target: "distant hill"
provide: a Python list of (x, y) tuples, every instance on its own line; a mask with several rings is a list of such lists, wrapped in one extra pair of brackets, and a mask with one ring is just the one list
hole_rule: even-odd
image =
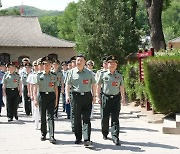
[(14, 10), (12, 9), (21, 10), (19, 9), (23, 7), (25, 12), (25, 15), (28, 16), (36, 16), (40, 17), (45, 16), (53, 16), (58, 15), (63, 13), (63, 11), (59, 11), (49, 10), (51, 11), (43, 10), (39, 9), (35, 7), (24, 5), (19, 5), (21, 6), (16, 6), (7, 8), (7, 10)]

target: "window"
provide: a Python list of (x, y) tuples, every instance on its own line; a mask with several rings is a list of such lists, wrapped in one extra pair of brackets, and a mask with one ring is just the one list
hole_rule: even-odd
[(6, 53), (2, 53), (1, 55), (0, 53), (0, 61), (5, 63), (9, 63), (10, 61), (10, 54)]
[(25, 56), (22, 56), (18, 57), (18, 63), (21, 64), (22, 62), (23, 57), (24, 58), (28, 58), (30, 57), (23, 55)]
[(58, 55), (56, 54), (49, 54), (48, 56), (55, 60), (59, 59), (58, 58)]

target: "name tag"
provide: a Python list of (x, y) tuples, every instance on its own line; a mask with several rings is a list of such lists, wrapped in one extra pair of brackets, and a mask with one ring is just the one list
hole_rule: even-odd
[(84, 79), (83, 82), (83, 84), (88, 84), (89, 83), (88, 79)]
[(118, 86), (118, 82), (117, 81), (113, 81), (115, 82), (112, 82), (112, 86)]
[(49, 82), (49, 87), (53, 87), (54, 85), (54, 83), (53, 82)]

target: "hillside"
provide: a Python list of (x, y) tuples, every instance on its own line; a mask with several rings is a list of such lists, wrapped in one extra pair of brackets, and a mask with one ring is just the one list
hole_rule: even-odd
[[(25, 15), (28, 16), (39, 16), (37, 17), (46, 16), (53, 16), (61, 14), (63, 11), (58, 11), (50, 10), (52, 11), (43, 10), (30, 6), (23, 5), (23, 7), (25, 11)], [(6, 9), (9, 10), (14, 10), (12, 9), (20, 10), (21, 7), (22, 9), (22, 5), (18, 6), (16, 6), (8, 8)]]

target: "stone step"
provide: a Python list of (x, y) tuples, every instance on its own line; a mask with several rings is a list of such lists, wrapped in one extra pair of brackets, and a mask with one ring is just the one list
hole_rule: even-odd
[(176, 113), (176, 122), (180, 122), (180, 113)]
[(175, 119), (166, 119), (165, 117), (164, 121), (162, 131), (164, 134), (180, 134), (180, 122), (176, 122)]

